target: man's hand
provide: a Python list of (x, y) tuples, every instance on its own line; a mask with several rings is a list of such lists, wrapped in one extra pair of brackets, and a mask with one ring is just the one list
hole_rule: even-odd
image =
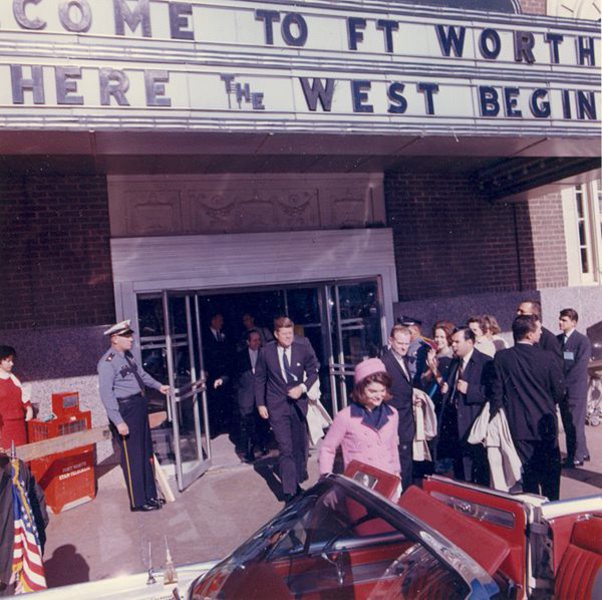
[(459, 379), (456, 384), (456, 388), (459, 392), (463, 394), (467, 394), (468, 386), (468, 382), (464, 381), (466, 380)]
[(448, 393), (449, 389), (449, 386), (447, 382), (443, 382), (440, 386), (441, 393), (444, 395)]
[(214, 381), (213, 388), (216, 389), (222, 386), (224, 382), (225, 381), (221, 378), (219, 378)]
[(269, 417), (269, 413), (267, 407), (264, 405), (258, 407), (257, 406), (260, 417), (264, 419), (268, 419)]
[(288, 390), (287, 395), (291, 398), (295, 400), (297, 400), (303, 395), (304, 391), (304, 387), (300, 384), (298, 385), (293, 387)]
[(30, 421), (33, 417), (34, 416), (33, 412), (33, 408), (32, 406), (28, 406), (26, 410), (25, 421)]
[(168, 394), (170, 390), (170, 386), (168, 385), (162, 385), (159, 390), (162, 394)]
[(120, 435), (125, 437), (125, 436), (129, 435), (129, 429), (128, 425), (124, 422), (120, 423), (121, 424), (116, 425), (116, 427)]

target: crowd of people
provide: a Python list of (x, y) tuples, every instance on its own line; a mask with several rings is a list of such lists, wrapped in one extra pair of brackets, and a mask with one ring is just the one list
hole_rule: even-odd
[[(419, 322), (406, 321), (393, 327), (386, 347), (379, 358), (371, 358), (357, 365), (352, 404), (337, 415), (321, 446), (320, 453), (320, 471), (323, 475), (332, 471), (336, 449), (341, 446), (345, 466), (354, 458), (398, 475), (405, 490), (413, 481), (418, 464), (413, 453), (417, 433), (415, 413), (424, 408), (426, 393), (436, 416), (436, 433), (429, 443), (431, 460), (422, 463), (419, 474), (431, 471), (452, 476), (457, 479), (505, 490), (538, 493), (554, 500), (559, 498), (561, 467), (575, 468), (590, 460), (585, 434), (588, 374), (591, 346), (587, 337), (576, 330), (579, 314), (570, 308), (559, 311), (560, 334), (556, 336), (542, 326), (540, 303), (526, 300), (519, 305), (512, 326), (514, 345), (508, 348), (492, 315), (472, 316), (465, 325), (457, 326), (445, 319), (436, 323), (430, 340), (422, 336)], [(558, 408), (566, 435), (567, 457), (562, 465), (558, 441)], [(395, 443), (390, 442), (394, 429), (397, 433)]]
[[(474, 316), (458, 327), (446, 319), (436, 322), (430, 339), (422, 335), (420, 322), (405, 319), (393, 327), (381, 354), (356, 365), (351, 405), (337, 414), (319, 449), (320, 473), (331, 472), (339, 446), (346, 465), (353, 457), (398, 475), (403, 490), (427, 473), (445, 474), (461, 480), (505, 490), (520, 490), (542, 494), (553, 500), (559, 497), (561, 467), (557, 412), (559, 407), (567, 443), (566, 468), (578, 467), (590, 458), (585, 435), (588, 372), (591, 346), (587, 337), (577, 331), (578, 315), (572, 308), (560, 311), (558, 337), (542, 327), (540, 303), (528, 300), (519, 305), (512, 326), (514, 345), (508, 348), (493, 315)], [(275, 319), (273, 330), (257, 326), (251, 314), (243, 315), (244, 332), (237, 345), (228, 341), (224, 333), (224, 317), (219, 312), (212, 316), (203, 341), (212, 432), (231, 432), (243, 461), (254, 462), (258, 452), (265, 454), (271, 436), (277, 445), (282, 497), (287, 502), (296, 496), (307, 479), (309, 391), (319, 385), (319, 362), (309, 340), (297, 334), (294, 322), (286, 316)], [(99, 361), (100, 393), (122, 451), (122, 466), (130, 494), (131, 510), (156, 510), (161, 508), (152, 476), (152, 451), (147, 422), (131, 407), (144, 405), (144, 390), (147, 386), (168, 394), (169, 390), (136, 366), (130, 351), (133, 333), (127, 321), (108, 329), (112, 347)], [(426, 450), (416, 443), (423, 423), (431, 423)]]

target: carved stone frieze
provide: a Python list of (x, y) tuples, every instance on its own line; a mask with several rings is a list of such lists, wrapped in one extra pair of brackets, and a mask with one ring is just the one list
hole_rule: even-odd
[(109, 176), (109, 198), (112, 236), (162, 235), (261, 232), (350, 228), (362, 228), (384, 218), (384, 202), (382, 190), (382, 174), (344, 175), (295, 175), (261, 176), (248, 175), (166, 176)]

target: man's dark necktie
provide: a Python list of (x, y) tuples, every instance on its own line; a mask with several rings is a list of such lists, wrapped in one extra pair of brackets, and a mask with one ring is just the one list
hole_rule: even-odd
[(134, 376), (141, 389), (140, 393), (144, 398), (145, 394), (145, 385), (138, 371), (138, 367), (134, 361), (132, 356), (129, 351), (124, 353), (125, 358), (130, 368), (130, 370)]
[(285, 350), (283, 352), (283, 363), (284, 369), (286, 376), (286, 380), (287, 384), (294, 384), (297, 380), (296, 376), (292, 373), (290, 363)]
[(464, 370), (464, 364), (462, 360), (458, 366), (456, 379), (455, 377), (454, 389), (452, 397), (452, 401), (457, 408), (458, 405), (460, 393), (457, 389), (457, 384), (459, 380), (463, 378)]

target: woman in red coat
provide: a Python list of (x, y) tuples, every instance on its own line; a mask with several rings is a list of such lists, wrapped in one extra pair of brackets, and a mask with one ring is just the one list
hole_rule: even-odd
[(16, 353), (14, 348), (2, 345), (0, 349), (0, 446), (9, 451), (13, 441), (16, 447), (27, 443), (27, 438), (25, 422), (33, 418), (33, 409), (29, 398), (24, 393), (20, 382), (12, 373)]

